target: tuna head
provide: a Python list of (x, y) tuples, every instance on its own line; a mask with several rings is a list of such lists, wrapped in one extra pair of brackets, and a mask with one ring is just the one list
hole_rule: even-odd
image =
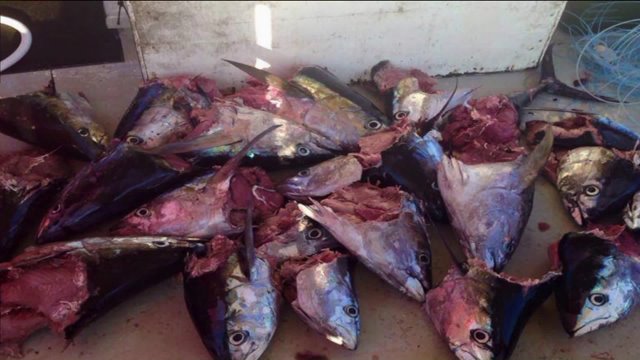
[(360, 327), (359, 308), (348, 266), (348, 256), (327, 250), (308, 259), (288, 262), (282, 265), (281, 277), (286, 278), (284, 282), (285, 294), (295, 294), (290, 301), (293, 308), (305, 323), (331, 341), (353, 351), (357, 348)]
[[(229, 219), (231, 209), (225, 196), (217, 197), (216, 184), (212, 183), (215, 174), (209, 174), (195, 179), (179, 188), (164, 194), (141, 206), (127, 215), (115, 228), (114, 232), (121, 235), (146, 234), (158, 234), (203, 237), (207, 237), (215, 233), (227, 234), (238, 233), (242, 231), (242, 226), (234, 226)], [(228, 192), (228, 187), (219, 191)]]
[(341, 188), (349, 185), (361, 179), (363, 170), (358, 160), (352, 156), (340, 156), (326, 161), (306, 169), (301, 170), (297, 175), (287, 179), (278, 187), (278, 191), (284, 195), (291, 198), (300, 200), (309, 197), (319, 197), (328, 195)]
[(588, 233), (569, 233), (562, 238), (558, 246), (558, 257), (563, 267), (563, 275), (555, 290), (557, 306), (560, 312), (563, 326), (571, 336), (579, 336), (609, 325), (626, 316), (640, 300), (640, 260), (624, 253), (616, 242), (603, 239)]
[(625, 212), (624, 218), (625, 222), (630, 229), (635, 230), (640, 230), (640, 191), (634, 195), (632, 201), (628, 205)]
[(267, 348), (276, 330), (279, 314), (280, 299), (271, 279), (271, 269), (268, 262), (258, 257), (251, 268), (250, 280), (242, 270), (236, 246), (230, 239), (218, 236), (210, 244), (207, 253), (189, 256), (184, 274), (185, 299), (189, 312), (205, 346), (214, 359), (235, 360), (257, 360)]
[(268, 259), (273, 264), (278, 265), (283, 262), (295, 258), (311, 256), (320, 252), (324, 249), (334, 249), (341, 246), (329, 232), (316, 222), (306, 217), (299, 211), (295, 202), (290, 202), (275, 215), (266, 219), (260, 226), (256, 232), (256, 241), (259, 247), (257, 250), (264, 258)]
[(565, 206), (575, 221), (581, 226), (588, 221), (595, 220), (605, 214), (622, 209), (633, 193), (640, 188), (640, 171), (638, 166), (631, 161), (620, 156), (613, 151), (602, 147), (581, 147), (569, 151), (560, 161), (557, 173), (557, 186), (562, 196)]
[(452, 268), (438, 287), (430, 291), (426, 297), (425, 309), (440, 335), (448, 342), (449, 347), (459, 359), (470, 360), (507, 359), (515, 348), (518, 339), (530, 316), (551, 294), (553, 281), (559, 274), (554, 272), (549, 273), (539, 280), (518, 280), (502, 276), (490, 270), (481, 263), (472, 261), (471, 269), (465, 274), (456, 268)]
[(82, 152), (86, 154), (92, 159), (96, 159), (102, 154), (109, 142), (110, 138), (105, 129), (99, 124), (94, 121), (91, 116), (92, 108), (86, 98), (82, 96), (69, 93), (61, 93), (57, 96), (66, 108), (67, 122), (77, 135), (76, 137), (78, 146)]
[[(393, 188), (377, 189), (371, 185), (359, 184), (363, 186), (353, 186), (335, 194), (321, 204), (313, 201), (314, 205), (310, 207), (300, 204), (299, 207), (303, 214), (318, 222), (327, 230), (364, 265), (402, 293), (420, 302), (424, 301), (425, 290), (431, 287), (431, 258), (430, 245), (423, 218), (423, 211), (417, 201), (407, 194)], [(391, 219), (363, 220), (341, 212), (352, 205), (349, 201), (349, 196), (355, 196), (352, 200), (361, 204), (366, 201), (375, 202), (382, 206), (389, 198), (378, 197), (384, 192), (384, 196), (394, 196), (397, 201), (397, 207), (384, 212), (385, 216), (393, 215)], [(365, 206), (355, 211), (370, 216), (377, 210)], [(362, 199), (358, 195), (367, 195), (368, 199)]]
[(492, 269), (499, 271), (505, 266), (517, 246), (530, 214), (533, 203), (534, 182), (549, 156), (553, 141), (553, 137), (549, 129), (544, 140), (530, 153), (513, 161), (493, 163), (485, 163), (469, 165), (457, 159), (445, 155), (438, 168), (438, 185), (453, 226), (459, 235), (467, 258), (480, 259)]

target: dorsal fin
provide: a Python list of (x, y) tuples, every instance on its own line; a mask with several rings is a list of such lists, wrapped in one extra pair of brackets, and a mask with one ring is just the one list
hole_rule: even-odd
[(255, 144), (259, 141), (264, 137), (282, 125), (275, 125), (268, 128), (259, 134), (250, 141), (237, 153), (228, 161), (222, 167), (214, 176), (212, 179), (213, 182), (217, 182), (221, 180), (229, 177), (239, 166), (245, 156)]
[(264, 70), (255, 67), (230, 60), (224, 59), (222, 60), (234, 66), (240, 70), (260, 81), (272, 87), (285, 91), (288, 95), (300, 98), (308, 98), (309, 96), (307, 93), (278, 76)]
[(255, 252), (255, 245), (253, 231), (253, 223), (252, 219), (253, 213), (253, 204), (249, 204), (251, 205), (246, 209), (245, 218), (245, 227), (243, 240), (244, 250), (241, 257), (240, 265), (242, 270), (249, 281), (252, 281), (252, 270), (254, 267), (256, 257)]
[(435, 123), (439, 121), (455, 95), (458, 88), (458, 78), (455, 78), (455, 84), (454, 89), (444, 105), (436, 115), (430, 119), (422, 122), (417, 126), (418, 130), (418, 135), (421, 136), (425, 135), (429, 131), (433, 128)]

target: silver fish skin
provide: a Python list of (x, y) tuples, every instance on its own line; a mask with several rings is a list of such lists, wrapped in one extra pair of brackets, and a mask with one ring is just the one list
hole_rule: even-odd
[(580, 336), (608, 326), (627, 317), (640, 302), (640, 248), (638, 244), (639, 236), (628, 231), (624, 231), (616, 238), (601, 238), (602, 234), (590, 233), (567, 233), (557, 245), (557, 257), (562, 267), (563, 275), (555, 290), (556, 302), (565, 331), (572, 337)]
[[(309, 260), (313, 264), (307, 265), (295, 275), (295, 284), (296, 298), (291, 303), (294, 310), (306, 324), (325, 337), (330, 341), (351, 350), (357, 349), (360, 327), (359, 306), (349, 271), (348, 256), (342, 254), (332, 255), (330, 251), (326, 251)], [(325, 255), (329, 255), (327, 259), (322, 259)]]
[(465, 274), (456, 267), (451, 268), (439, 286), (426, 293), (425, 311), (438, 332), (458, 359), (465, 360), (507, 360), (516, 345), (520, 334), (532, 312), (550, 296), (554, 282), (561, 273), (550, 271), (538, 280), (523, 280), (506, 277), (490, 270), (481, 262), (471, 260), (469, 269)]
[[(229, 261), (228, 275), (226, 283), (226, 299), (227, 307), (226, 324), (229, 341), (229, 350), (232, 360), (257, 360), (267, 348), (275, 333), (278, 324), (281, 300), (280, 296), (272, 281), (270, 264), (265, 260), (257, 257), (254, 265), (251, 269), (251, 281), (245, 277), (238, 261)], [(246, 338), (239, 342), (235, 334), (241, 334)]]
[(461, 89), (453, 94), (451, 101), (447, 105), (447, 100), (452, 96), (451, 92), (442, 92), (434, 94), (421, 91), (419, 87), (419, 81), (411, 76), (400, 81), (394, 89), (393, 100), (393, 115), (396, 120), (402, 120), (406, 119), (413, 123), (417, 123), (434, 118), (441, 110), (445, 112), (465, 103), (471, 98), (472, 94), (475, 89)]
[(318, 222), (326, 229), (366, 267), (402, 293), (419, 302), (424, 301), (425, 292), (431, 287), (431, 259), (430, 246), (422, 209), (418, 201), (408, 194), (401, 192), (402, 198), (398, 217), (388, 221), (378, 221), (372, 220), (358, 223), (351, 221), (343, 216), (339, 216), (330, 208), (312, 200), (313, 206), (297, 205), (303, 214)]
[[(207, 175), (196, 179), (187, 185), (165, 194), (127, 215), (115, 228), (114, 232), (121, 235), (128, 234), (150, 234), (197, 237), (205, 238), (221, 234), (225, 235), (238, 233), (242, 231), (244, 227), (233, 224), (231, 217), (233, 206), (233, 194), (232, 181), (238, 170), (239, 163), (254, 144), (276, 128), (272, 127), (262, 132), (247, 144), (230, 160), (213, 175)], [(256, 186), (251, 187), (252, 195), (258, 198)], [(264, 197), (264, 204), (268, 205), (268, 200)]]
[(573, 149), (567, 152), (560, 160), (557, 171), (557, 181), (556, 185), (561, 194), (565, 207), (578, 225), (584, 225), (612, 212), (622, 210), (636, 191), (640, 190), (640, 166), (619, 153), (603, 147), (590, 146)]
[(305, 169), (299, 171), (296, 175), (285, 180), (277, 187), (278, 191), (286, 197), (301, 201), (309, 197), (324, 197), (340, 189), (360, 180), (362, 177), (363, 168), (359, 161), (353, 156), (346, 155), (334, 158)]
[(233, 155), (246, 143), (265, 130), (273, 126), (280, 126), (275, 130), (256, 143), (248, 154), (250, 158), (257, 156), (267, 158), (277, 158), (282, 162), (304, 159), (323, 158), (333, 157), (336, 152), (341, 152), (342, 148), (331, 140), (293, 121), (283, 118), (271, 113), (235, 104), (231, 102), (221, 102), (215, 104), (213, 109), (216, 113), (216, 122), (198, 136), (207, 135), (217, 132), (222, 128), (224, 136), (234, 139), (241, 139), (239, 143), (233, 145), (217, 147), (200, 153), (201, 156)]
[(624, 217), (625, 222), (629, 229), (636, 230), (640, 230), (640, 190), (634, 196), (630, 203), (627, 206)]
[(548, 129), (542, 142), (529, 154), (510, 162), (488, 163), (469, 165), (449, 156), (444, 156), (438, 167), (438, 185), (454, 228), (459, 236), (467, 259), (481, 259), (491, 268), (499, 271), (504, 267), (516, 248), (529, 217), (533, 203), (534, 184), (539, 172), (544, 166), (552, 148), (553, 140), (552, 132)]
[(164, 194), (143, 205), (126, 216), (116, 225), (114, 232), (119, 235), (150, 234), (197, 237), (204, 238), (219, 234), (229, 235), (241, 233), (244, 226), (233, 224), (230, 220), (231, 209), (228, 205), (227, 195), (229, 191), (230, 179), (215, 179), (215, 173), (199, 177), (179, 188)]

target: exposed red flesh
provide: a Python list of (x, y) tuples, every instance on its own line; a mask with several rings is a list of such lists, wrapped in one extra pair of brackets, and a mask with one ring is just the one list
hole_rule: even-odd
[(337, 191), (327, 198), (321, 201), (321, 204), (329, 207), (339, 216), (343, 216), (353, 223), (360, 223), (368, 221), (388, 221), (398, 218), (401, 208), (402, 194), (396, 187), (388, 187), (382, 188), (366, 183), (357, 183)]
[(394, 66), (390, 62), (386, 62), (376, 69), (373, 78), (376, 85), (381, 92), (385, 92), (392, 89), (397, 86), (400, 81), (409, 77), (415, 77), (418, 81), (420, 90), (429, 93), (434, 93), (438, 92), (434, 88), (437, 84), (437, 80), (419, 69), (406, 69)]
[(87, 267), (82, 259), (72, 256), (66, 256), (40, 262), (32, 266), (20, 268), (12, 268), (5, 273), (0, 280), (0, 296), (2, 303), (0, 318), (1, 322), (9, 322), (13, 324), (7, 333), (3, 331), (1, 344), (3, 348), (7, 340), (10, 349), (19, 349), (19, 344), (23, 341), (34, 331), (46, 324), (53, 330), (59, 333), (63, 332), (65, 328), (78, 320), (80, 308), (90, 295), (87, 282)]
[[(593, 118), (586, 115), (577, 115), (552, 123), (552, 128), (554, 139), (562, 140), (563, 139), (577, 139), (586, 134), (590, 134), (597, 144), (603, 145), (604, 143), (598, 129), (593, 124)], [(541, 120), (533, 120), (526, 123), (525, 135), (527, 143), (532, 145), (537, 144), (545, 130), (545, 127), (549, 125), (549, 122)]]
[(233, 241), (222, 235), (216, 235), (206, 246), (206, 256), (198, 257), (194, 254), (189, 255), (186, 260), (185, 271), (192, 277), (197, 277), (214, 271), (224, 264), (231, 255), (237, 251), (238, 245)]
[(276, 215), (266, 218), (264, 222), (260, 226), (255, 233), (254, 237), (256, 248), (264, 244), (275, 240), (279, 235), (284, 233), (297, 224), (298, 220), (302, 215), (295, 202), (288, 202), (285, 206), (278, 211)]
[(161, 81), (170, 86), (177, 88), (183, 87), (194, 93), (204, 92), (210, 99), (219, 98), (222, 96), (216, 85), (215, 81), (211, 79), (199, 76), (194, 77), (186, 75), (180, 75), (167, 78), (163, 78)]
[(361, 138), (359, 142), (360, 151), (354, 155), (365, 169), (378, 166), (382, 163), (381, 153), (394, 145), (405, 135), (413, 129), (408, 121), (403, 121), (395, 124), (386, 130), (375, 133)]
[(0, 330), (0, 354), (16, 357), (21, 356), (21, 344), (32, 334), (38, 330), (47, 326), (48, 321), (46, 317), (30, 309), (7, 309), (6, 314), (4, 309), (0, 308), (1, 313)]
[(63, 159), (53, 154), (36, 149), (31, 149), (14, 153), (0, 154), (0, 187), (20, 189), (26, 192), (38, 187), (46, 185), (54, 180), (68, 177), (70, 174), (70, 169)]
[(229, 191), (232, 210), (242, 210), (233, 212), (231, 216), (231, 220), (234, 225), (240, 225), (244, 223), (244, 210), (253, 206), (253, 217), (255, 221), (260, 221), (273, 215), (284, 203), (284, 197), (276, 191), (272, 181), (264, 170), (256, 167), (246, 167), (238, 169), (237, 173), (232, 178)]
[(272, 113), (289, 120), (302, 124), (307, 113), (315, 103), (312, 100), (292, 97), (285, 94), (282, 90), (266, 85), (255, 80), (248, 80), (246, 86), (242, 88), (233, 94), (226, 97), (225, 99), (240, 103), (246, 106)]
[(335, 251), (327, 250), (323, 250), (323, 251), (307, 258), (300, 258), (287, 261), (282, 264), (274, 275), (276, 284), (282, 291), (284, 296), (289, 302), (293, 302), (297, 297), (295, 282), (298, 273), (317, 264), (328, 263), (341, 256), (346, 256), (343, 254)]
[(524, 148), (519, 145), (518, 112), (507, 96), (500, 95), (470, 100), (468, 107), (462, 105), (455, 108), (450, 116), (450, 120), (442, 131), (442, 143), (445, 149), (453, 152), (455, 157), (468, 164), (476, 164), (480, 163), (512, 161), (525, 152)]

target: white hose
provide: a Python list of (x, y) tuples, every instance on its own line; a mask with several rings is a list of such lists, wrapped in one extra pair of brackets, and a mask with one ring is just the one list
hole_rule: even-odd
[(0, 24), (8, 26), (14, 29), (19, 32), (21, 36), (21, 40), (19, 45), (17, 49), (10, 55), (6, 58), (0, 61), (0, 72), (4, 71), (6, 70), (17, 62), (24, 57), (30, 48), (32, 41), (32, 35), (29, 29), (22, 23), (12, 18), (5, 16), (0, 16)]

